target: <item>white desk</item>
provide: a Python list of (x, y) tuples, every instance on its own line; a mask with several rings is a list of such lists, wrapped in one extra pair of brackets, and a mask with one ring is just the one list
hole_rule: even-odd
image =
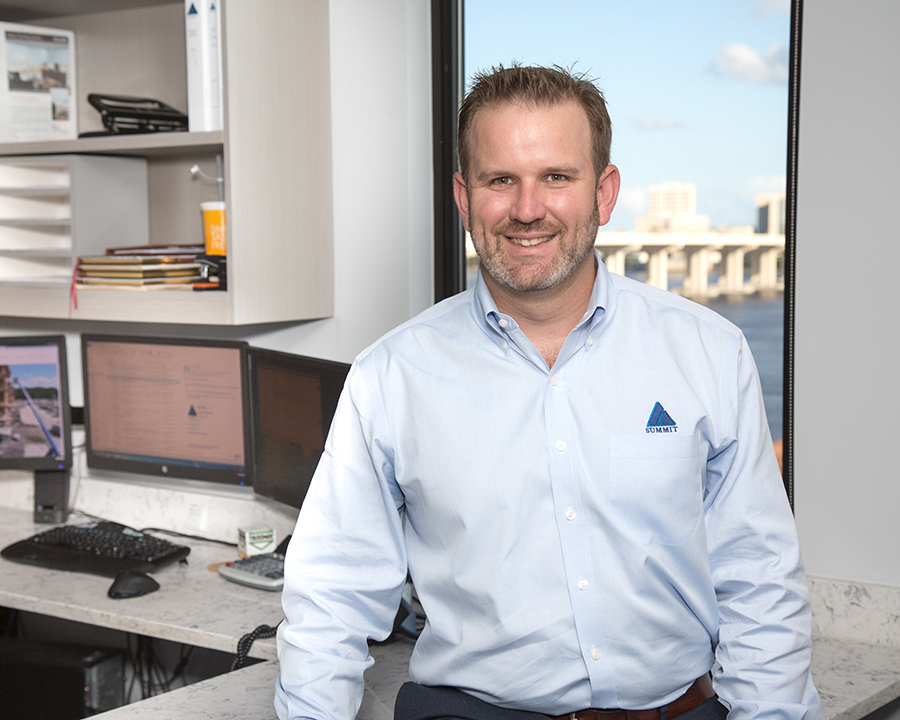
[[(0, 605), (143, 635), (234, 653), (240, 637), (263, 624), (275, 626), (281, 619), (280, 594), (264, 592), (225, 581), (206, 566), (234, 557), (233, 551), (216, 544), (190, 541), (189, 564), (165, 568), (154, 575), (162, 587), (157, 592), (136, 599), (112, 600), (105, 593), (111, 581), (106, 578), (41, 569), (0, 560)], [(180, 720), (199, 720), (213, 715), (218, 720), (256, 720), (275, 717), (273, 707), (274, 683), (278, 671), (274, 638), (255, 641), (250, 654), (264, 662), (93, 717), (112, 720), (176, 717)], [(813, 676), (823, 702), (824, 720), (857, 720), (900, 697), (900, 649), (817, 636), (814, 641)], [(400, 642), (371, 648), (377, 664), (366, 674), (366, 689), (359, 720), (391, 720), (394, 696), (406, 679), (411, 644)], [(0, 508), (0, 548), (48, 527), (32, 524), (30, 512)]]

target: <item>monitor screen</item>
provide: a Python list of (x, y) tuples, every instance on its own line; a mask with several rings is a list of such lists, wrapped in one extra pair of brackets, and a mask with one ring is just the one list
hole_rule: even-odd
[(299, 509), (302, 503), (323, 450), (342, 388), (350, 366), (346, 364), (250, 347), (249, 354), (254, 451), (254, 493)]
[(72, 466), (71, 417), (68, 393), (66, 350), (64, 336), (19, 336), (0, 338), (0, 469), (41, 470), (67, 470)]
[(89, 467), (101, 469), (248, 486), (252, 480), (251, 444), (247, 374), (247, 343), (239, 341), (138, 337), (82, 334), (82, 365), (84, 381), (86, 454)]

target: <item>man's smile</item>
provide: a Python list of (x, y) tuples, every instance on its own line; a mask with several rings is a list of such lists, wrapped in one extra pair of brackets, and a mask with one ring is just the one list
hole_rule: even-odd
[(552, 239), (556, 235), (532, 237), (519, 237), (506, 235), (505, 237), (512, 243), (524, 247), (532, 247)]

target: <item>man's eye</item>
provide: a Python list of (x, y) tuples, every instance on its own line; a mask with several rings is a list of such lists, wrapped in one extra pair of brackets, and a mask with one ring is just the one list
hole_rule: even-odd
[(551, 182), (562, 182), (567, 179), (565, 175), (559, 174), (550, 174), (547, 179)]
[(492, 179), (492, 184), (497, 185), (507, 185), (512, 182), (511, 178), (507, 177), (500, 177)]

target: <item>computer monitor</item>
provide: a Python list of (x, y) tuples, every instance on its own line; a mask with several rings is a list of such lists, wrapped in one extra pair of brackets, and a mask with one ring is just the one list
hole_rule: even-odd
[(253, 437), (254, 441), (254, 493), (298, 509), (300, 508), (322, 453), (344, 382), (350, 368), (347, 364), (251, 347), (249, 353)]
[(72, 464), (71, 417), (69, 402), (65, 337), (61, 336), (18, 336), (0, 338), (0, 469), (11, 469), (45, 471), (68, 471)]
[(240, 341), (82, 334), (82, 365), (84, 382), (86, 459), (90, 468), (241, 486), (252, 483), (252, 465), (247, 364), (247, 343)]

